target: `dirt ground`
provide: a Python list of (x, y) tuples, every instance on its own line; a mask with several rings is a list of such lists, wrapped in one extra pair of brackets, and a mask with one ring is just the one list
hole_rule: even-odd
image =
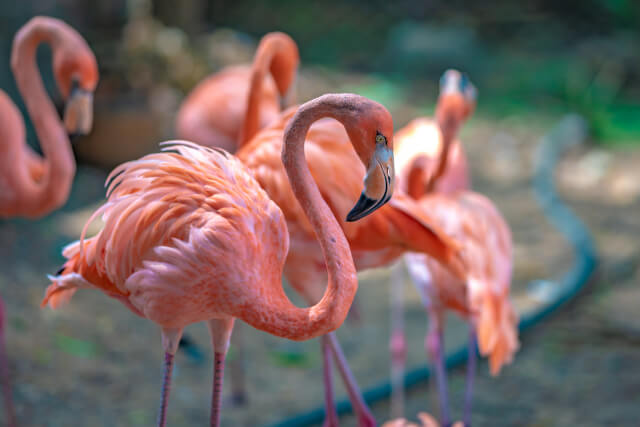
[[(499, 378), (490, 378), (486, 364), (481, 362), (475, 393), (474, 420), (476, 426), (638, 426), (637, 397), (640, 393), (640, 316), (637, 311), (640, 250), (638, 235), (640, 228), (640, 152), (574, 149), (559, 168), (560, 190), (592, 230), (602, 257), (598, 275), (580, 297), (521, 337), (523, 343), (513, 365), (506, 368)], [(80, 166), (70, 201), (64, 209), (39, 221), (15, 220), (0, 222), (0, 288), (8, 310), (7, 341), (18, 416), (23, 426), (140, 426), (153, 424), (160, 392), (162, 355), (158, 329), (98, 292), (80, 291), (66, 309), (55, 312), (38, 307), (47, 283), (46, 274), (55, 272), (61, 263), (60, 248), (78, 237), (83, 223), (103, 197), (104, 171)], [(512, 292), (519, 307), (531, 306), (533, 298), (526, 285), (531, 279), (559, 277), (572, 261), (572, 252), (560, 235), (547, 223), (533, 199), (530, 187), (533, 151), (541, 132), (533, 132), (531, 124), (519, 121), (490, 122), (477, 117), (462, 133), (471, 158), (475, 188), (494, 199), (513, 229), (515, 245), (515, 272)], [(223, 426), (261, 426), (322, 404), (321, 360), (318, 340), (301, 343), (284, 341), (241, 325), (247, 348), (246, 372), (250, 403), (246, 408), (223, 408)], [(363, 273), (358, 297), (362, 323), (347, 322), (337, 333), (356, 377), (364, 389), (389, 377), (388, 339), (389, 335), (389, 269)], [(169, 414), (169, 426), (207, 425), (212, 374), (208, 337), (204, 325), (193, 325), (186, 330), (205, 352), (205, 362), (198, 364), (182, 354), (177, 355)], [(427, 321), (416, 293), (407, 282), (407, 331), (409, 339), (409, 368), (425, 363), (423, 341)], [(409, 391), (406, 416), (413, 419), (420, 410), (435, 412), (435, 401), (426, 384)], [(454, 415), (460, 415), (464, 370), (450, 374)], [(465, 325), (452, 318), (447, 333), (447, 348), (456, 347), (466, 339)], [(379, 422), (389, 418), (389, 404), (381, 402), (372, 408)], [(353, 417), (344, 417), (342, 425), (355, 425)], [(336, 376), (339, 397), (345, 395)], [(230, 390), (228, 376), (224, 393)]]

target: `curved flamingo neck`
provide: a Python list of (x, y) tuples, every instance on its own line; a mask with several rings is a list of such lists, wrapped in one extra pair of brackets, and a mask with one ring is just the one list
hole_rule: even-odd
[(40, 182), (24, 183), (29, 189), (25, 195), (28, 199), (25, 204), (25, 209), (33, 216), (42, 215), (62, 204), (68, 197), (75, 171), (75, 162), (67, 134), (51, 100), (46, 92), (36, 64), (36, 48), (42, 43), (49, 43), (54, 53), (64, 41), (59, 27), (45, 18), (35, 18), (22, 28), (16, 35), (12, 49), (11, 64), (14, 77), (36, 131), (47, 165), (45, 174)]
[(423, 196), (430, 183), (428, 181), (425, 188), (425, 170), (428, 166), (428, 162), (425, 156), (418, 156), (410, 165), (409, 172), (407, 176), (407, 194), (413, 199), (417, 200)]
[(341, 122), (346, 128), (350, 125), (353, 106), (346, 95), (326, 95), (302, 105), (289, 123), (285, 131), (282, 158), (293, 192), (313, 227), (324, 255), (328, 276), (328, 286), (322, 299), (311, 309), (312, 317), (318, 316), (325, 325), (333, 325), (331, 331), (343, 323), (357, 290), (357, 281), (356, 272), (348, 242), (341, 227), (322, 196), (309, 170), (304, 153), (305, 137), (312, 123), (324, 117), (331, 117)]
[(462, 120), (458, 114), (453, 115), (445, 114), (437, 114), (440, 112), (436, 112), (436, 121), (441, 133), (441, 148), (440, 155), (438, 156), (435, 170), (425, 185), (425, 192), (433, 192), (438, 181), (444, 174), (447, 168), (449, 155), (453, 144), (456, 138), (462, 122)]
[(270, 284), (271, 293), (268, 299), (259, 299), (261, 305), (259, 310), (243, 311), (242, 317), (247, 323), (275, 335), (295, 340), (306, 340), (334, 331), (344, 322), (357, 290), (357, 280), (356, 271), (347, 240), (338, 222), (322, 197), (311, 175), (304, 156), (304, 145), (307, 132), (313, 122), (323, 117), (332, 117), (347, 125), (350, 117), (340, 109), (353, 107), (353, 103), (335, 102), (346, 99), (344, 95), (325, 95), (301, 106), (285, 130), (282, 159), (294, 193), (315, 231), (325, 259), (328, 275), (328, 285), (322, 298), (317, 304), (308, 308), (299, 308), (292, 304), (283, 292), (280, 273), (267, 278)]
[(271, 35), (265, 37), (258, 47), (254, 59), (251, 70), (249, 90), (247, 97), (247, 102), (244, 120), (238, 139), (238, 149), (251, 139), (260, 129), (260, 110), (263, 91), (262, 90), (265, 78), (276, 55), (287, 48), (286, 44), (282, 42), (277, 35)]

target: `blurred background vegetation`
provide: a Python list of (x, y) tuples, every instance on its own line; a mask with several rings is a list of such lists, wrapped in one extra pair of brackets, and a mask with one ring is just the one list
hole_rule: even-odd
[[(558, 2), (549, 0), (466, 2), (461, 0), (397, 1), (391, 2), (378, 0), (306, 2), (303, 6), (297, 0), (270, 0), (258, 2), (245, 0), (184, 0), (178, 3), (171, 0), (122, 0), (91, 2), (80, 0), (5, 2), (0, 8), (0, 57), (8, 59), (13, 34), (31, 15), (44, 14), (60, 17), (72, 24), (86, 37), (98, 57), (102, 74), (100, 91), (105, 96), (117, 93), (119, 103), (135, 103), (140, 95), (148, 96), (159, 87), (179, 98), (204, 76), (228, 62), (250, 60), (254, 41), (268, 31), (281, 30), (289, 33), (300, 44), (302, 65), (372, 74), (376, 79), (351, 84), (350, 89), (394, 105), (410, 102), (423, 102), (425, 112), (432, 111), (439, 76), (445, 68), (454, 67), (467, 71), (480, 89), (479, 115), (502, 116), (532, 114), (551, 119), (567, 111), (577, 111), (589, 120), (595, 140), (604, 144), (626, 145), (640, 140), (640, 44), (640, 2), (632, 0), (595, 0)], [(0, 68), (0, 86), (17, 98), (7, 59)], [(51, 84), (47, 53), (43, 53), (43, 69)], [(245, 53), (231, 47), (244, 44), (248, 46)], [(234, 40), (226, 50), (222, 41)]]

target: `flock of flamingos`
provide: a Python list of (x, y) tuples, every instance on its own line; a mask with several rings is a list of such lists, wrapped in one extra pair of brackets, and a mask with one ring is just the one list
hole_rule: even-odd
[[(225, 358), (236, 318), (275, 336), (300, 341), (321, 336), (324, 370), (326, 426), (338, 426), (331, 380), (332, 363), (336, 362), (361, 427), (377, 424), (363, 399), (334, 332), (343, 323), (357, 292), (357, 271), (388, 265), (404, 255), (410, 276), (421, 295), (430, 322), (424, 346), (433, 364), (439, 397), (441, 425), (451, 425), (443, 350), (443, 330), (446, 310), (451, 310), (468, 320), (470, 330), (468, 371), (463, 423), (469, 427), (476, 351), (488, 358), (492, 375), (511, 360), (518, 347), (517, 318), (508, 296), (513, 264), (510, 229), (490, 199), (471, 190), (465, 151), (457, 138), (458, 130), (475, 108), (476, 90), (465, 74), (450, 69), (443, 74), (434, 118), (419, 117), (394, 134), (391, 114), (381, 104), (355, 94), (328, 94), (292, 107), (299, 56), (296, 43), (283, 32), (264, 35), (251, 65), (226, 68), (203, 81), (189, 94), (176, 117), (176, 133), (181, 140), (162, 143), (162, 151), (120, 165), (107, 177), (107, 200), (92, 216), (78, 240), (64, 248), (65, 263), (51, 279), (41, 305), (56, 309), (68, 303), (78, 288), (97, 289), (160, 327), (165, 358), (158, 426), (165, 426), (174, 357), (185, 326), (196, 322), (207, 321), (214, 351), (214, 372), (210, 423), (219, 426)], [(0, 216), (38, 218), (66, 203), (76, 168), (68, 135), (89, 133), (92, 123), (92, 96), (98, 82), (97, 61), (85, 40), (62, 20), (37, 16), (21, 27), (13, 42), (10, 64), (43, 151), (42, 157), (27, 147), (23, 121), (15, 105), (0, 90)], [(52, 46), (55, 81), (67, 104), (61, 121), (44, 87), (34, 57), (41, 42)], [(3, 338), (1, 363), (6, 415), (9, 426), (15, 426)], [(392, 362), (402, 367), (406, 345), (402, 328), (395, 328), (391, 340)], [(310, 305), (307, 309), (294, 306), (282, 289), (282, 274)], [(105, 224), (94, 237), (85, 236), (87, 225), (100, 216)], [(440, 425), (429, 414), (419, 414), (424, 426)], [(386, 424), (396, 426), (416, 425), (399, 418)]]

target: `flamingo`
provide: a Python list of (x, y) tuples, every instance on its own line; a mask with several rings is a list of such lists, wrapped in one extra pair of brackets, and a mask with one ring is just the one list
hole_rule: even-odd
[[(450, 69), (444, 72), (440, 80), (440, 92), (436, 109), (435, 120), (427, 117), (416, 118), (395, 134), (396, 143), (394, 149), (398, 174), (398, 189), (417, 199), (430, 192), (439, 192), (447, 194), (470, 188), (470, 182), (467, 159), (461, 143), (456, 139), (459, 129), (474, 111), (478, 91), (466, 75), (456, 70)], [(407, 347), (403, 323), (404, 303), (402, 269), (394, 269), (391, 284), (391, 337), (390, 341), (392, 389), (391, 410), (393, 416), (400, 417), (404, 412), (404, 398), (403, 381), (405, 368)]]
[[(158, 425), (165, 426), (173, 360), (183, 328), (193, 322), (206, 321), (211, 334), (214, 351), (214, 374), (211, 415), (211, 426), (220, 424), (220, 402), (225, 356), (236, 317), (258, 329), (290, 340), (305, 340), (328, 333), (338, 328), (344, 320), (357, 289), (357, 278), (347, 240), (338, 222), (321, 196), (304, 160), (305, 135), (313, 122), (327, 115), (335, 116), (351, 135), (360, 159), (369, 169), (378, 169), (378, 129), (391, 138), (391, 117), (384, 107), (365, 98), (348, 94), (331, 94), (308, 102), (300, 107), (282, 135), (282, 161), (295, 196), (319, 240), (328, 275), (328, 284), (320, 301), (310, 308), (298, 308), (291, 303), (282, 289), (281, 277), (289, 246), (289, 235), (282, 212), (238, 159), (222, 150), (204, 147), (188, 142), (172, 142), (164, 146), (164, 151), (118, 166), (108, 177), (107, 202), (93, 214), (86, 226), (98, 215), (103, 215), (104, 227), (96, 236), (85, 240), (85, 230), (78, 241), (65, 248), (66, 264), (47, 289), (43, 304), (56, 308), (68, 301), (77, 288), (95, 288), (120, 301), (133, 312), (158, 324), (161, 328), (165, 362)], [(375, 198), (373, 206), (357, 203), (349, 214), (350, 218), (359, 218), (369, 214), (388, 200), (389, 192), (372, 195), (376, 190), (388, 186), (387, 174), (393, 174), (393, 164), (382, 173), (373, 173), (365, 178), (363, 194)]]
[[(75, 165), (67, 132), (74, 134), (85, 134), (90, 131), (92, 123), (92, 95), (98, 80), (97, 64), (94, 55), (82, 37), (72, 28), (60, 20), (46, 17), (35, 17), (21, 28), (14, 39), (11, 61), (13, 72), (42, 146), (44, 158), (35, 153), (26, 143), (24, 123), (18, 109), (4, 92), (0, 90), (0, 217), (17, 217), (38, 218), (53, 211), (65, 203), (68, 197), (75, 170)], [(47, 96), (35, 65), (35, 53), (39, 43), (48, 43), (52, 46), (54, 74), (59, 90), (66, 99), (64, 126), (61, 122), (51, 101)], [(0, 375), (8, 427), (17, 425), (11, 392), (4, 338), (5, 311), (3, 302), (0, 297)]]
[(261, 128), (265, 126), (280, 114), (279, 94), (286, 105), (290, 105), (295, 97), (295, 79), (299, 62), (299, 55), (297, 45), (290, 36), (280, 32), (267, 33), (262, 39), (255, 54), (253, 66), (238, 66), (228, 67), (210, 76), (194, 88), (183, 103), (178, 112), (176, 122), (176, 132), (179, 138), (190, 140), (209, 147), (219, 147), (231, 152), (235, 152), (238, 144), (249, 139)]
[[(475, 365), (476, 335), (481, 354), (489, 356), (490, 372), (496, 376), (502, 365), (511, 361), (518, 347), (517, 328), (517, 317), (508, 298), (512, 267), (512, 245), (509, 227), (491, 201), (485, 197), (467, 190), (469, 183), (464, 156), (448, 157), (461, 123), (473, 110), (477, 91), (465, 76), (453, 70), (447, 70), (441, 80), (441, 93), (436, 112), (436, 123), (442, 136), (440, 152), (431, 158), (422, 154), (404, 163), (404, 168), (398, 172), (404, 179), (404, 190), (432, 213), (437, 224), (462, 245), (462, 256), (468, 269), (464, 280), (453, 276), (435, 260), (423, 254), (413, 253), (405, 255), (409, 272), (421, 296), (429, 317), (429, 328), (425, 341), (425, 348), (434, 365), (443, 425), (449, 425), (448, 395), (443, 356), (444, 313), (448, 309), (453, 310), (469, 321), (469, 357), (463, 422), (470, 426), (472, 393)], [(404, 330), (395, 327), (391, 340), (392, 358), (397, 366), (402, 361), (405, 347)], [(398, 139), (404, 147), (421, 144), (420, 132), (399, 132)], [(396, 393), (395, 410), (402, 409), (402, 395)], [(402, 375), (403, 364), (396, 368), (396, 384)], [(410, 158), (410, 147), (405, 150), (405, 160)], [(394, 309), (396, 317), (402, 308), (397, 305)], [(395, 281), (394, 286), (401, 286), (400, 281)], [(456, 154), (463, 154), (459, 144), (459, 150)]]
[[(0, 112), (3, 125), (0, 129), (0, 142), (3, 152), (0, 161), (0, 217), (16, 217), (37, 218), (47, 214), (63, 205), (68, 198), (75, 171), (75, 163), (67, 132), (82, 134), (90, 132), (92, 121), (92, 98), (98, 79), (98, 71), (95, 57), (85, 41), (75, 30), (60, 20), (47, 17), (34, 17), (19, 30), (14, 39), (11, 60), (12, 70), (41, 144), (44, 159), (37, 155), (26, 145), (24, 124), (17, 109), (6, 95), (0, 92)], [(52, 46), (54, 75), (60, 92), (67, 99), (63, 126), (53, 104), (47, 95), (37, 69), (35, 59), (36, 49), (40, 43), (48, 43)]]
[[(390, 137), (392, 128), (381, 128), (369, 138), (376, 140), (375, 161), (364, 168), (358, 158), (362, 149), (358, 143), (367, 128), (359, 124), (345, 130), (337, 120), (341, 118), (326, 112), (327, 118), (314, 124), (308, 132), (305, 150), (306, 160), (324, 198), (343, 229), (351, 247), (353, 258), (358, 271), (387, 264), (407, 251), (416, 251), (431, 254), (452, 269), (460, 277), (464, 277), (465, 268), (458, 260), (457, 244), (431, 225), (431, 219), (411, 198), (401, 195), (392, 198), (387, 205), (381, 206), (382, 201), (389, 199), (394, 184), (393, 153), (393, 141)], [(250, 169), (260, 184), (283, 211), (287, 222), (292, 250), (288, 254), (284, 270), (285, 275), (292, 287), (310, 303), (317, 302), (322, 295), (322, 282), (326, 280), (327, 271), (322, 261), (322, 253), (312, 226), (304, 216), (303, 206), (298, 203), (288, 182), (278, 154), (282, 151), (282, 136), (296, 111), (296, 107), (292, 107), (240, 148), (237, 155)], [(361, 426), (375, 426), (375, 421), (363, 399), (335, 335), (331, 333), (322, 337), (326, 416), (326, 425), (337, 425), (331, 381), (331, 354), (332, 352)], [(369, 192), (361, 194), (357, 205), (365, 212), (379, 208), (375, 213), (357, 222), (361, 215), (347, 214), (349, 202), (357, 196), (363, 175), (366, 181), (378, 176), (379, 187), (369, 187)], [(377, 106), (378, 114), (388, 114), (382, 107)]]
[(475, 370), (476, 340), (481, 355), (488, 356), (491, 375), (497, 375), (504, 364), (511, 362), (518, 347), (517, 316), (509, 299), (509, 289), (512, 271), (512, 246), (511, 235), (508, 225), (490, 200), (482, 195), (469, 191), (460, 191), (452, 194), (430, 193), (419, 199), (418, 203), (430, 212), (439, 225), (462, 245), (462, 256), (468, 269), (465, 280), (453, 276), (434, 259), (423, 254), (413, 253), (405, 255), (410, 275), (420, 294), (429, 317), (429, 327), (425, 340), (425, 348), (433, 362), (440, 401), (442, 423), (448, 426), (450, 422), (447, 393), (446, 375), (443, 357), (443, 333), (446, 310), (452, 310), (468, 321), (469, 325), (468, 363), (463, 422), (465, 426), (471, 426), (471, 408), (473, 381)]

